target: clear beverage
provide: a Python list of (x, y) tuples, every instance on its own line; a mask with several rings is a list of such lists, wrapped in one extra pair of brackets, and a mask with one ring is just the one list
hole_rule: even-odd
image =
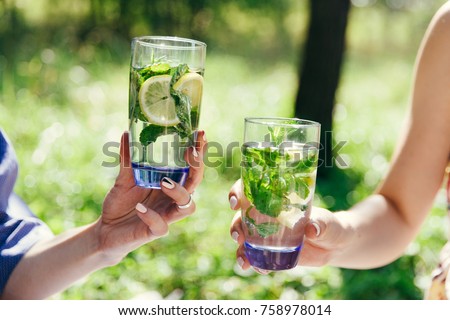
[(154, 167), (136, 164), (133, 161), (132, 166), (135, 179), (136, 185), (146, 188), (160, 188), (160, 182), (162, 178), (167, 177), (174, 181), (178, 181), (182, 185), (184, 185), (187, 179), (189, 172), (189, 167), (178, 168), (164, 167)]
[[(293, 142), (288, 142), (275, 139), (269, 142), (245, 142), (242, 148), (241, 179), (245, 196), (242, 206), (242, 218), (245, 236), (245, 253), (251, 265), (260, 269), (269, 270), (281, 270), (290, 269), (296, 266), (303, 243), (305, 227), (309, 220), (312, 200), (314, 193), (317, 169), (318, 153), (317, 145)], [(292, 127), (292, 131), (298, 130)]]
[(194, 144), (198, 127), (203, 87), (204, 44), (194, 40), (170, 37), (143, 37), (134, 39), (132, 46), (132, 60), (130, 70), (130, 89), (129, 112), (132, 166), (137, 186), (149, 188), (160, 188), (160, 180), (164, 177), (168, 177), (179, 183), (184, 184), (188, 175), (189, 167), (184, 157), (187, 148)]

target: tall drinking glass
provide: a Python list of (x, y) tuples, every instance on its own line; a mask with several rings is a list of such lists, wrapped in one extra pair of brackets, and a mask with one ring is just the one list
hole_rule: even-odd
[(129, 115), (130, 149), (134, 175), (137, 186), (160, 189), (160, 180), (164, 177), (168, 177), (180, 184), (184, 184), (188, 175), (189, 167), (184, 157), (186, 149), (193, 145), (196, 138), (202, 98), (204, 67), (206, 52), (206, 44), (195, 40), (174, 37), (152, 36), (145, 36), (132, 39), (131, 50), (130, 83), (129, 88)]
[(283, 270), (292, 268), (296, 266), (303, 243), (305, 227), (309, 220), (312, 200), (314, 195), (319, 149), (320, 124), (312, 121), (287, 118), (245, 118), (245, 127), (244, 142), (242, 150), (241, 176), (245, 197), (242, 204), (242, 225), (245, 235), (245, 254), (252, 266), (265, 270)]

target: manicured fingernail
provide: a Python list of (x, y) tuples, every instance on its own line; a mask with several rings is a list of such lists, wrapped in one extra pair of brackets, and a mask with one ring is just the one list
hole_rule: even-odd
[(237, 231), (233, 231), (235, 232), (232, 232), (231, 236), (233, 240), (237, 243), (238, 242), (239, 234)]
[(136, 208), (137, 211), (141, 213), (145, 213), (147, 212), (147, 208), (143, 205), (144, 204), (138, 203), (135, 208)]
[(261, 269), (254, 267), (254, 270), (260, 274), (262, 275), (266, 275), (270, 273), (270, 271)]
[(242, 257), (238, 257), (237, 260), (238, 265), (242, 268), (244, 264), (244, 261)]
[(198, 157), (198, 153), (195, 147), (192, 147), (192, 153), (195, 158), (197, 158)]
[(202, 138), (205, 143), (206, 141), (205, 131), (201, 131), (202, 133)]
[(237, 202), (237, 198), (235, 196), (231, 196), (233, 197), (230, 197), (229, 201), (230, 205), (230, 208), (234, 210), (236, 208)]
[(318, 237), (320, 235), (321, 231), (319, 224), (316, 222), (312, 222), (311, 224), (313, 225), (316, 230), (316, 236)]
[(166, 177), (165, 176), (162, 180), (161, 184), (166, 188), (171, 189), (173, 189), (175, 186), (174, 182), (170, 179)]

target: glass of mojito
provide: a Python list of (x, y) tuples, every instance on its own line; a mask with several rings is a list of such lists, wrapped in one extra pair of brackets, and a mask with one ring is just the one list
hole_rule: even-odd
[(257, 268), (265, 270), (282, 270), (294, 268), (297, 264), (303, 242), (305, 227), (309, 219), (312, 201), (314, 195), (319, 149), (320, 124), (312, 121), (289, 118), (245, 118), (245, 126), (244, 143), (242, 147), (241, 178), (245, 196), (243, 200), (241, 212), (242, 218), (242, 225), (245, 235), (245, 253), (251, 265)]
[(131, 58), (129, 92), (129, 116), (130, 148), (133, 170), (136, 184), (142, 187), (159, 189), (161, 178), (167, 177), (183, 185), (187, 179), (189, 167), (185, 159), (185, 152), (196, 140), (202, 98), (204, 67), (206, 52), (206, 44), (199, 41), (184, 38), (160, 36), (145, 36), (132, 39), (131, 47)]

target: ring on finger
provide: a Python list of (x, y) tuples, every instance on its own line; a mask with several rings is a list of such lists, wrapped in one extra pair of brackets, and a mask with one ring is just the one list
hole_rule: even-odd
[(189, 199), (188, 203), (187, 203), (184, 205), (178, 205), (176, 206), (180, 209), (186, 209), (190, 207), (193, 203), (192, 195), (190, 193), (189, 195)]

